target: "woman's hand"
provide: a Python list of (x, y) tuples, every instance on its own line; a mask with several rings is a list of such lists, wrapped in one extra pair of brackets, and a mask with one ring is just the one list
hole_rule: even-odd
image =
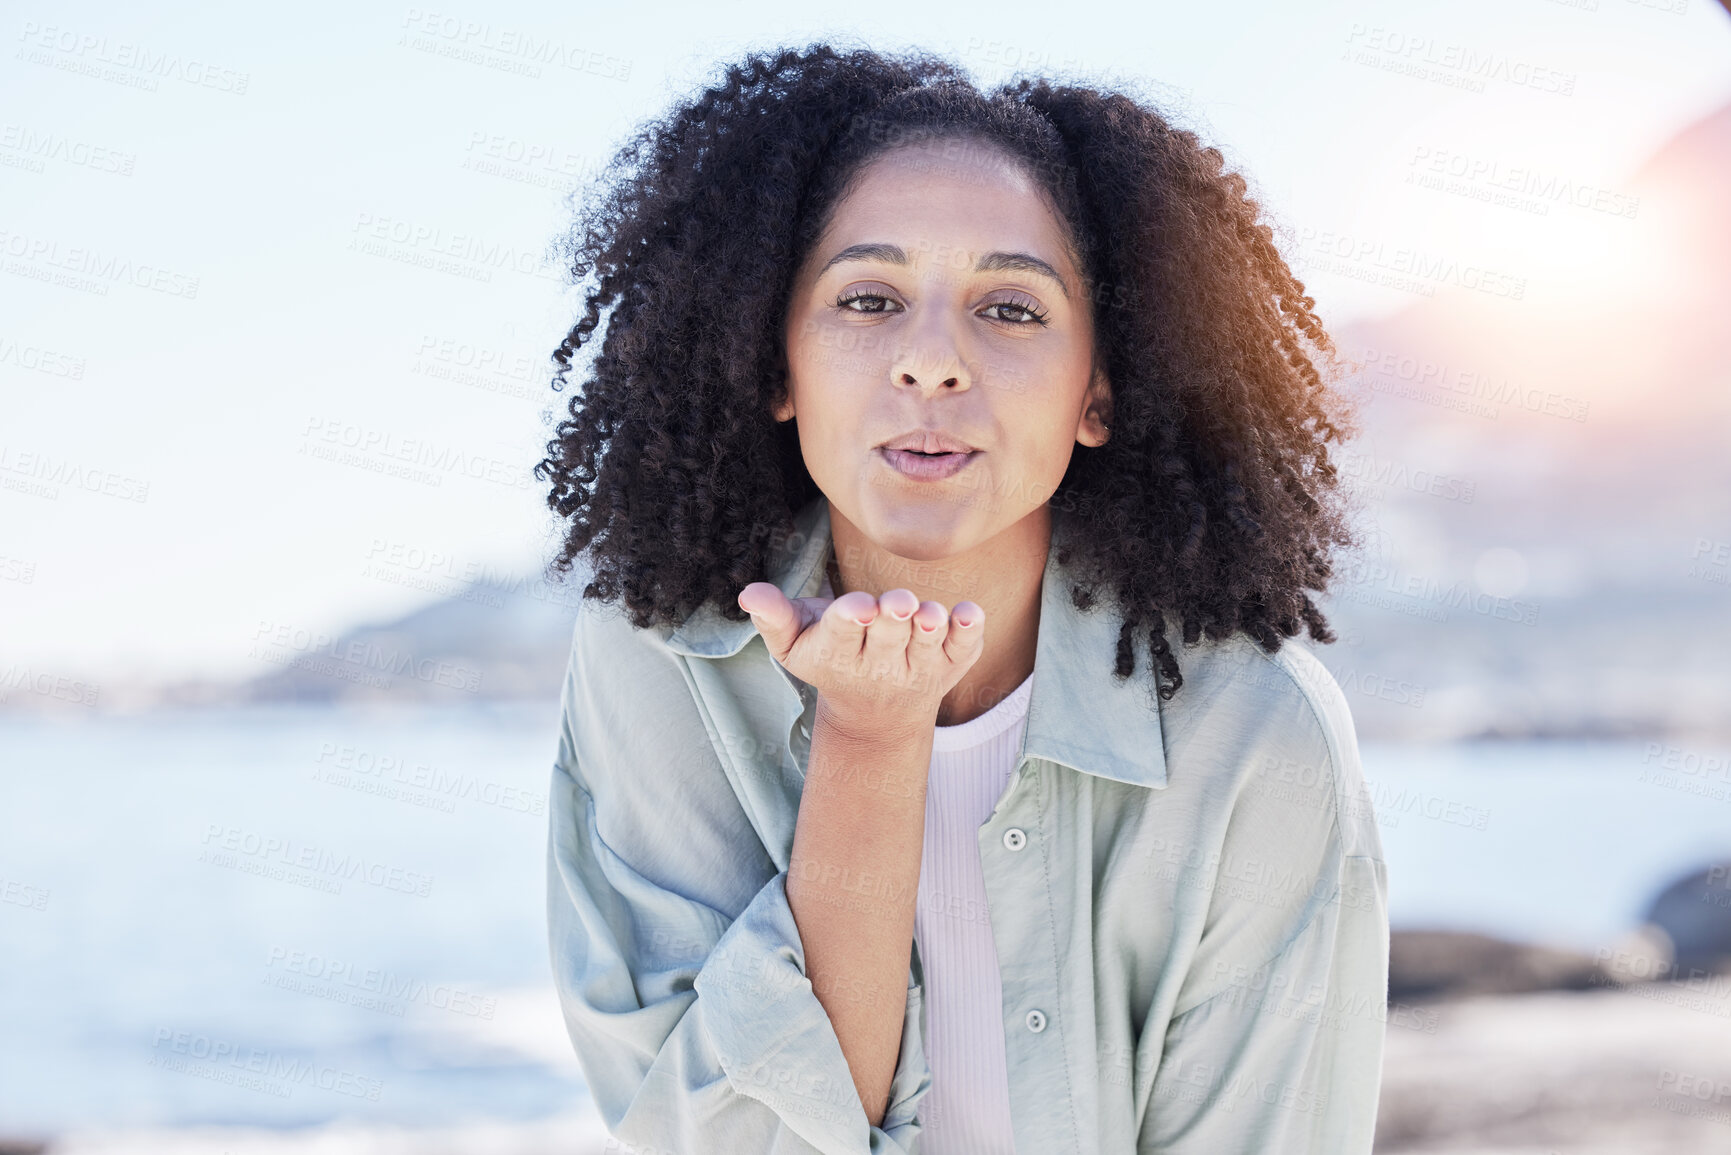
[(952, 612), (936, 601), (920, 602), (910, 589), (895, 588), (876, 598), (866, 591), (854, 591), (833, 599), (817, 597), (790, 600), (771, 582), (754, 582), (741, 591), (737, 602), (750, 614), (771, 653), (790, 673), (816, 688), (830, 720), (849, 729), (864, 725), (875, 729), (935, 722), (939, 704), (979, 657), (983, 649), (984, 611), (974, 601), (959, 601)]

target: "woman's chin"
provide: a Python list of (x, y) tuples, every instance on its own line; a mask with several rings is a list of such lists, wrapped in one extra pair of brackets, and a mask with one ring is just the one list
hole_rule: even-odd
[(914, 561), (936, 561), (962, 553), (983, 538), (980, 532), (980, 511), (962, 505), (952, 496), (934, 495), (927, 499), (896, 498), (880, 501), (860, 528), (875, 545), (898, 557)]

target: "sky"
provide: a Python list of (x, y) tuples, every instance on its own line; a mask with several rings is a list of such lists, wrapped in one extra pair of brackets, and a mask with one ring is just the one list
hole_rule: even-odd
[[(0, 668), (102, 683), (256, 676), (255, 641), (286, 629), (329, 634), (410, 611), (466, 577), (531, 572), (549, 555), (554, 527), (530, 470), (550, 432), (546, 358), (573, 319), (576, 295), (545, 256), (570, 215), (565, 195), (645, 118), (692, 94), (745, 52), (810, 42), (944, 53), (990, 85), (1021, 71), (1130, 89), (1215, 144), (1249, 181), (1331, 328), (1409, 306), (1414, 295), (1357, 277), (1369, 254), (1399, 249), (1446, 256), (1563, 308), (1587, 267), (1610, 258), (1634, 170), (1671, 135), (1731, 99), (1731, 16), (1704, 0), (1524, 0), (1374, 4), (1324, 3), (847, 6), (744, 2), (677, 5), (298, 6), (286, 11), (64, 3), (8, 7), (0, 72)], [(1484, 172), (1563, 179), (1586, 200), (1575, 212), (1483, 212)], [(438, 472), (402, 465), (430, 453), (464, 468)], [(555, 61), (525, 59), (529, 38), (558, 45)]]

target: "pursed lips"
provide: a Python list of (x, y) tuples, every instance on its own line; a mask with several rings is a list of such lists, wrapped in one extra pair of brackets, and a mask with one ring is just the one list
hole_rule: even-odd
[(926, 453), (922, 451), (881, 447), (876, 451), (891, 469), (911, 480), (920, 481), (943, 480), (958, 473), (980, 455), (979, 450)]

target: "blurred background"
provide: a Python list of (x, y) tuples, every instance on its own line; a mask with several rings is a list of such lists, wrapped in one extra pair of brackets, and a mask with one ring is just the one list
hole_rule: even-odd
[(1327, 607), (1341, 640), (1317, 650), (1351, 701), (1389, 866), (1394, 941), (1379, 1152), (1623, 1153), (1731, 1151), (1731, 213), (1731, 16), (1708, 0), (1536, 0), (1288, 5), (924, 4), (914, 11), (742, 1), (655, 8), (518, 4), (233, 9), (69, 3), (8, 6), (0, 102), (0, 1152), (577, 1152), (606, 1150), (551, 993), (543, 914), (547, 791), (575, 591), (541, 580), (553, 529), (530, 471), (549, 433), (549, 360), (576, 307), (548, 248), (568, 220), (567, 199), (632, 128), (749, 50), (813, 41), (945, 53), (989, 86), (1023, 72), (1131, 87), (1215, 145), (1246, 175), (1346, 357), (1364, 428), (1341, 462), (1362, 502), (1365, 540)]

